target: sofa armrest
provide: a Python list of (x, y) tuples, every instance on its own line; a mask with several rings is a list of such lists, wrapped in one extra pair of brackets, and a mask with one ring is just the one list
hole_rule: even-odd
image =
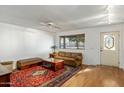
[(82, 60), (82, 57), (78, 56), (77, 57), (76, 55), (75, 60)]

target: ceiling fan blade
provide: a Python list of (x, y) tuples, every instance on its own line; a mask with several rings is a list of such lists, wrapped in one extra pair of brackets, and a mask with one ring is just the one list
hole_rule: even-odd
[(41, 26), (49, 27), (50, 28), (54, 28), (59, 29), (61, 28), (57, 26), (53, 23), (45, 23), (41, 22), (41, 24), (40, 22)]
[(41, 21), (40, 25), (45, 26), (47, 26), (47, 24), (46, 24), (42, 22)]
[(60, 27), (56, 26), (54, 26), (55, 28), (60, 29)]

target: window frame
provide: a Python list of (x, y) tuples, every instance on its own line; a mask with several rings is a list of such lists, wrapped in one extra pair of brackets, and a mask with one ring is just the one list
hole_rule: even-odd
[[(59, 47), (60, 49), (85, 49), (85, 34), (77, 34), (75, 35), (71, 35), (59, 36)], [(76, 37), (76, 39), (79, 35), (80, 37), (82, 35), (84, 38), (84, 47), (79, 47), (79, 44), (77, 40), (76, 41), (76, 48), (66, 48), (66, 38), (69, 37)], [(64, 43), (63, 48), (62, 47), (61, 39), (63, 38), (64, 39), (63, 43), (63, 45)]]

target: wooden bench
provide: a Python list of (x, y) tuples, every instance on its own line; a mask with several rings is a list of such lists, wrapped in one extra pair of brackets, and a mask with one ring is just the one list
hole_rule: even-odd
[(37, 57), (36, 58), (32, 58), (20, 60), (17, 61), (17, 69), (20, 70), (28, 68), (39, 65), (43, 64), (42, 63), (42, 59)]

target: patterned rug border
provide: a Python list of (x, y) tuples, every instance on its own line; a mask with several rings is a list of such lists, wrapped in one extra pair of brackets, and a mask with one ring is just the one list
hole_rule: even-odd
[(61, 87), (62, 83), (63, 84), (73, 76), (81, 70), (81, 67), (77, 67), (73, 69), (71, 70), (73, 71), (68, 72), (63, 75), (63, 74), (57, 77), (53, 80), (51, 81), (47, 84), (42, 85), (41, 87)]

